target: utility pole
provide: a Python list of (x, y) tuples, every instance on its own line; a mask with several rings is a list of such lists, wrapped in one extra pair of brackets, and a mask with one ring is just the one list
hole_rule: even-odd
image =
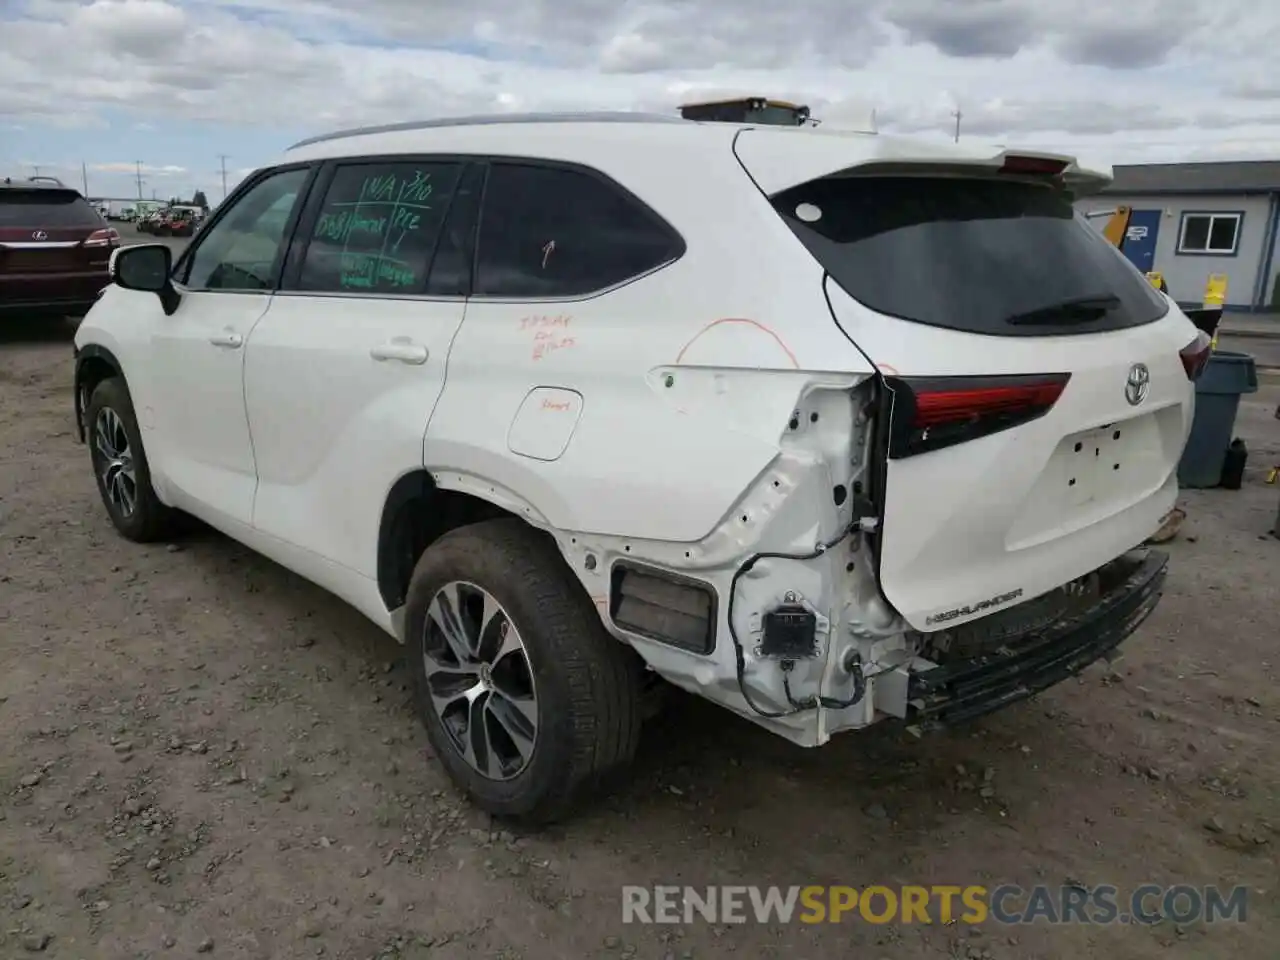
[(227, 184), (226, 161), (229, 157), (226, 155), (219, 155), (221, 168), (222, 194), (224, 201), (227, 195)]
[(958, 105), (952, 114), (955, 120), (954, 137), (954, 142), (959, 143), (962, 113)]
[(35, 177), (40, 177), (40, 165), (32, 165)]
[(89, 192), (87, 177), (87, 164), (82, 160), (82, 179), (84, 195), (87, 199)]
[(136, 179), (137, 183), (138, 199), (143, 199), (142, 185), (143, 183), (142, 170), (142, 161), (138, 160), (135, 161), (136, 171)]

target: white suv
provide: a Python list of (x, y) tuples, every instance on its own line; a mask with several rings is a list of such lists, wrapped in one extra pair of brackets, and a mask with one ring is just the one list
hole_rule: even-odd
[(239, 186), (175, 263), (164, 245), (129, 246), (113, 256), (113, 281), (76, 334), (76, 407), (106, 509), (121, 535), (138, 542), (171, 536), (175, 519), (191, 514), (345, 599), (406, 644), (427, 731), (446, 769), (479, 806), (495, 814), (546, 822), (633, 755), (650, 679), (665, 678), (807, 747), (889, 716), (921, 729), (954, 723), (1031, 695), (1111, 653), (1157, 603), (1166, 558), (1140, 548), (1170, 508), (1208, 338), (1073, 210), (1073, 198), (1109, 181), (1068, 158), (942, 147), (884, 136), (622, 114), (507, 116), (367, 128), (304, 141)]

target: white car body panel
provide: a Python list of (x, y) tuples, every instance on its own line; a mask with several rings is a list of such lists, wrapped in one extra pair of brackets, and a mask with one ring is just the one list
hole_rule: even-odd
[[(440, 154), (558, 160), (587, 165), (618, 181), (680, 231), (688, 251), (674, 262), (593, 296), (542, 301), (273, 295), (173, 325), (154, 296), (116, 289), (101, 299), (78, 331), (76, 347), (99, 344), (118, 356), (141, 412), (157, 493), (344, 598), (389, 632), (400, 628), (378, 585), (379, 523), (388, 492), (400, 478), (425, 467), (437, 489), (464, 493), (500, 507), (551, 533), (609, 631), (672, 683), (710, 698), (802, 745), (820, 745), (834, 732), (905, 710), (905, 676), (916, 667), (911, 629), (932, 630), (931, 616), (1017, 588), (1028, 599), (1093, 570), (1153, 533), (1177, 490), (1173, 471), (1190, 423), (1193, 392), (1177, 356), (1195, 331), (1174, 307), (1164, 320), (1117, 333), (1045, 339), (985, 337), (885, 317), (860, 305), (835, 284), (761, 195), (865, 163), (1000, 165), (996, 153), (842, 131), (750, 129), (730, 124), (679, 122), (502, 122), (378, 131), (308, 142), (288, 152), (285, 162)], [(883, 376), (1060, 372), (1073, 378), (1050, 414), (1015, 429), (889, 464), (881, 518), (863, 514), (876, 456), (872, 407)], [(623, 560), (698, 579), (716, 590), (715, 649), (695, 654), (621, 628), (609, 616), (611, 570)], [(818, 616), (822, 656), (795, 664), (789, 682), (829, 699), (822, 706), (777, 717), (747, 707), (742, 692), (784, 714), (787, 702), (776, 663), (757, 656), (763, 610), (798, 602)], [(1127, 486), (1093, 470), (1088, 482), (1065, 491), (1063, 439), (1117, 425), (1138, 436), (1116, 455), (1138, 478)], [(1123, 397), (1124, 374), (1136, 360), (1151, 367), (1151, 394), (1138, 412)], [(373, 360), (370, 349), (406, 339), (427, 348), (423, 364)], [(855, 653), (868, 667), (865, 694), (848, 706), (833, 705), (857, 687), (842, 666)], [(226, 325), (243, 335), (243, 350), (221, 350), (206, 341)], [(1106, 182), (1107, 173), (1072, 165), (1069, 175), (1085, 190)], [(242, 358), (240, 421), (235, 419), (236, 357)], [(244, 436), (252, 437), (252, 478), (245, 477)], [(207, 380), (215, 406), (200, 410)], [(214, 411), (229, 418), (224, 428), (208, 422)]]
[[(251, 525), (265, 534), (306, 549), (371, 580), (375, 579), (379, 523), (388, 491), (401, 476), (422, 467), (421, 440), (444, 384), (449, 345), (464, 317), (463, 302), (389, 298), (370, 309), (365, 296), (278, 294), (248, 341), (245, 353), (244, 396), (257, 459), (257, 488)], [(402, 348), (408, 361), (374, 357), (385, 346)], [(423, 362), (412, 362), (418, 349)]]
[[(250, 523), (257, 484), (253, 445), (244, 406), (244, 343), (273, 300), (270, 294), (242, 293), (186, 292), (175, 315), (164, 316), (155, 297), (151, 297), (145, 308), (157, 315), (152, 329), (149, 356), (153, 395), (150, 400), (157, 437), (155, 455), (163, 467), (166, 489), (176, 505), (202, 507), (236, 523)], [(192, 397), (192, 386), (199, 384), (196, 396)]]
[[(896, 320), (865, 309), (829, 280), (828, 287), (835, 316), (885, 373), (917, 377), (965, 375), (978, 368), (987, 374), (1071, 373), (1065, 392), (1047, 415), (1030, 423), (952, 447), (888, 463), (880, 584), (890, 602), (917, 630), (939, 629), (932, 617), (966, 606), (970, 611), (947, 620), (954, 627), (988, 611), (978, 604), (1017, 590), (1020, 601), (1030, 599), (1086, 573), (1147, 539), (1173, 504), (1177, 494), (1176, 467), (1191, 426), (1195, 398), (1177, 353), (1195, 337), (1195, 327), (1173, 306), (1165, 319), (1128, 330), (1058, 337), (1049, 353), (1041, 338), (987, 337)], [(1126, 401), (1124, 389), (1131, 365), (1145, 362), (1151, 374), (1150, 394), (1137, 409)]]

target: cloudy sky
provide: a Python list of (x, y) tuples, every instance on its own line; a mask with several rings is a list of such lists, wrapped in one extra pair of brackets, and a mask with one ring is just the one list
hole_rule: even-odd
[(83, 162), (94, 195), (137, 196), (136, 165), (141, 160), (144, 195), (187, 195), (199, 187), (215, 202), (222, 195), (221, 156), (226, 154), (227, 186), (302, 136), (344, 126), (475, 112), (536, 109), (654, 109), (671, 112), (684, 99), (737, 91), (798, 98), (827, 118), (874, 106), (881, 130), (950, 138), (960, 108), (961, 138), (1065, 150), (1113, 163), (1194, 159), (1280, 158), (1280, 6), (1264, 0), (793, 0), (470, 0), (0, 0), (0, 174), (53, 173), (79, 184)]

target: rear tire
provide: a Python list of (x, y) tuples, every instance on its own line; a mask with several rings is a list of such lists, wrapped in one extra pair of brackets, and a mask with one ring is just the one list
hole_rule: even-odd
[(98, 384), (90, 396), (85, 415), (86, 433), (95, 477), (102, 501), (115, 528), (126, 539), (141, 543), (169, 539), (181, 529), (182, 515), (159, 501), (152, 487), (149, 469), (129, 391), (122, 377), (111, 377)]
[(515, 519), (477, 523), (450, 532), (426, 550), (414, 570), (406, 605), (406, 651), (415, 683), (417, 707), (435, 752), (453, 780), (475, 805), (491, 814), (538, 826), (561, 818), (633, 758), (641, 729), (640, 660), (631, 649), (611, 637), (550, 539)]

